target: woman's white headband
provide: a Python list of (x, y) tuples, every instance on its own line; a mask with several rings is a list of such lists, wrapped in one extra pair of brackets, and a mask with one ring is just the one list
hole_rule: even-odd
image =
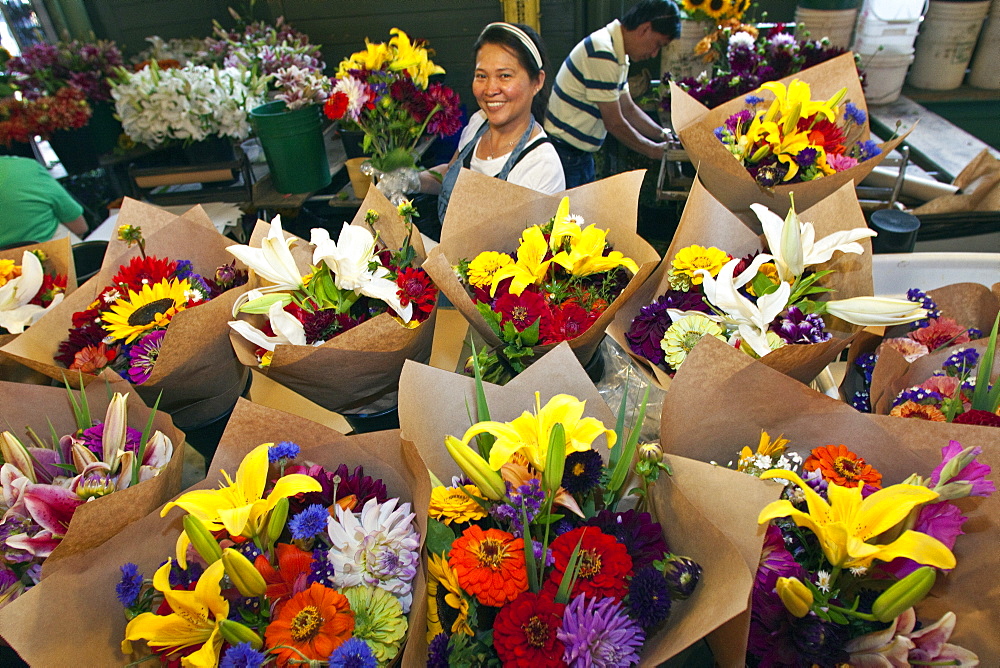
[(494, 22), (487, 25), (480, 35), (480, 39), (485, 32), (491, 28), (496, 27), (503, 29), (511, 33), (521, 42), (522, 42), (528, 51), (532, 56), (536, 65), (539, 70), (543, 69), (543, 64), (541, 55), (535, 43), (525, 31), (518, 27), (512, 24), (504, 22)]

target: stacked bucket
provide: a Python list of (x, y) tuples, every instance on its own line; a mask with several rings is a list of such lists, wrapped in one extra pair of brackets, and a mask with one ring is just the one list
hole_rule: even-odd
[(910, 64), (914, 62), (914, 47), (926, 7), (925, 0), (866, 0), (859, 14), (853, 47), (853, 51), (860, 55), (862, 66), (865, 72), (865, 95), (869, 105), (887, 104), (895, 101), (900, 95)]
[(1000, 0), (993, 0), (987, 18), (980, 35), (978, 45), (973, 59), (968, 81), (973, 87), (988, 89), (1000, 89)]
[[(916, 56), (909, 77), (910, 84), (915, 87), (934, 90), (949, 90), (957, 88), (961, 85), (974, 52), (980, 32), (990, 8), (990, 1), (966, 2), (931, 0), (920, 34), (916, 42)], [(997, 67), (994, 59), (991, 67)], [(988, 63), (982, 66), (989, 69)]]
[(803, 38), (808, 34), (808, 39), (815, 40), (827, 38), (832, 46), (847, 49), (850, 45), (858, 13), (857, 4), (852, 0), (800, 0), (796, 8), (795, 19), (797, 26), (796, 36)]

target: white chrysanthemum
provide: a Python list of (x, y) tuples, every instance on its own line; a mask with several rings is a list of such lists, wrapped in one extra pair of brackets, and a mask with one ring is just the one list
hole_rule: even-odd
[(367, 584), (387, 590), (399, 599), (404, 613), (409, 611), (412, 600), (412, 582), (418, 569), (420, 537), (413, 523), (414, 515), (408, 502), (397, 506), (398, 499), (393, 498), (380, 505), (375, 498), (367, 501), (359, 514), (336, 507), (336, 516), (328, 521), (328, 533), (332, 543), (328, 558), (335, 573), (332, 579), (333, 585), (338, 588)]
[(728, 46), (730, 50), (737, 48), (755, 49), (755, 38), (748, 33), (740, 31), (731, 35), (729, 39)]
[(363, 106), (368, 100), (367, 87), (363, 82), (351, 76), (346, 76), (338, 80), (333, 89), (333, 93), (340, 92), (347, 96), (348, 100), (348, 105), (345, 114), (346, 117), (353, 121), (357, 121)]

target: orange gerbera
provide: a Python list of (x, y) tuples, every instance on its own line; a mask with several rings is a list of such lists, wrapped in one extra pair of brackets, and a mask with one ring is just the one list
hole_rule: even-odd
[(947, 420), (942, 411), (935, 406), (919, 404), (913, 401), (908, 400), (898, 405), (891, 409), (890, 415), (897, 417), (913, 418), (939, 422), (946, 422)]
[(514, 599), (528, 588), (523, 539), (517, 538), (511, 534), (497, 529), (484, 530), (476, 525), (472, 525), (458, 538), (454, 541), (449, 556), (449, 563), (463, 589), (485, 605), (500, 607)]
[(806, 471), (820, 470), (824, 480), (843, 487), (856, 487), (860, 484), (865, 483), (877, 488), (881, 488), (882, 474), (870, 465), (862, 458), (849, 450), (843, 445), (828, 445), (813, 449), (803, 465)]
[(255, 567), (261, 574), (267, 584), (265, 595), (271, 602), (276, 613), (282, 603), (295, 594), (304, 591), (308, 584), (307, 579), (310, 573), (312, 560), (312, 555), (292, 544), (278, 543), (276, 548), (278, 567), (273, 567), (265, 555), (258, 555), (254, 563)]
[(267, 646), (275, 648), (278, 666), (289, 666), (293, 660), (300, 661), (304, 658), (324, 662), (328, 662), (331, 652), (352, 637), (355, 625), (354, 614), (346, 597), (335, 590), (314, 582), (309, 588), (291, 597), (279, 610), (265, 632)]

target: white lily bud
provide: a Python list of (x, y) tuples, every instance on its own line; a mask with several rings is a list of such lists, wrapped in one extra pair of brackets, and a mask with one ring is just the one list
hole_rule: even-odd
[(103, 461), (110, 465), (113, 461), (118, 451), (125, 449), (127, 433), (127, 394), (115, 393), (108, 407), (105, 419), (102, 440)]
[(71, 447), (71, 452), (74, 466), (78, 474), (81, 474), (89, 465), (100, 462), (91, 450), (81, 443), (73, 443)]
[(914, 322), (928, 317), (928, 311), (907, 300), (878, 297), (868, 297), (863, 296), (825, 302), (825, 311), (831, 315), (853, 324), (864, 326), (889, 326)]
[(23, 444), (9, 431), (4, 431), (0, 436), (0, 452), (3, 462), (9, 463), (14, 466), (26, 477), (33, 483), (37, 482), (30, 454)]
[(173, 454), (173, 446), (172, 441), (161, 432), (157, 430), (152, 435), (147, 442), (145, 447), (144, 458), (142, 464), (146, 466), (161, 468), (168, 464)]

